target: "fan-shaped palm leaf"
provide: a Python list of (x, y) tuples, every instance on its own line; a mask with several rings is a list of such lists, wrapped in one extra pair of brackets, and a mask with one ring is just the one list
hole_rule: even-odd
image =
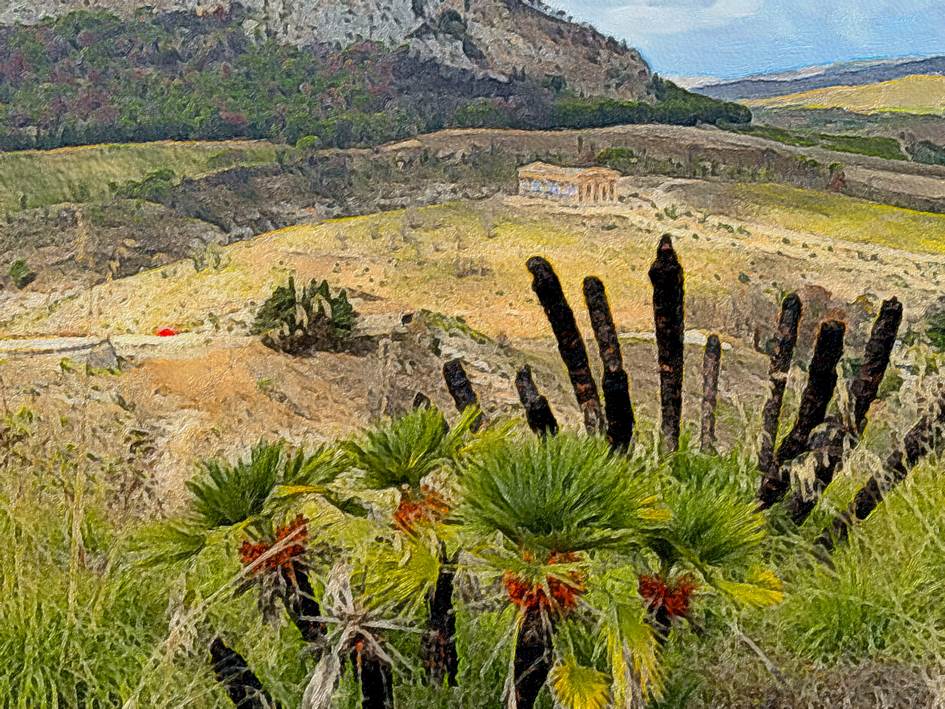
[(624, 457), (613, 454), (606, 441), (563, 434), (545, 441), (537, 439), (501, 441), (472, 457), (461, 466), (464, 497), (459, 513), (471, 527), (486, 535), (499, 532), (516, 546), (562, 553), (584, 551), (606, 547), (625, 547), (639, 541), (644, 531), (665, 516), (647, 483)]
[(398, 489), (405, 485), (414, 490), (419, 490), (422, 479), (453, 459), (465, 440), (479, 414), (476, 408), (467, 409), (451, 430), (442, 412), (432, 407), (423, 407), (366, 432), (360, 440), (348, 444), (347, 448), (356, 466), (361, 472), (362, 483), (371, 490)]
[(562, 659), (552, 670), (549, 679), (556, 704), (564, 709), (606, 709), (610, 704), (610, 682), (608, 676), (592, 667), (582, 666), (573, 656)]

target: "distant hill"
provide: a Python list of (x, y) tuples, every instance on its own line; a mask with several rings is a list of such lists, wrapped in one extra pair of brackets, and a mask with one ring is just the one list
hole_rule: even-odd
[[(140, 10), (133, 14), (122, 0), (123, 12), (77, 10), (30, 24), (0, 26), (0, 149), (36, 149), (103, 143), (187, 140), (266, 139), (307, 148), (369, 146), (447, 127), (582, 128), (628, 123), (657, 122), (683, 124), (751, 121), (750, 109), (686, 92), (652, 75), (636, 53), (588, 28), (570, 23), (517, 0), (484, 0), (461, 12), (441, 2), (414, 0), (409, 9), (414, 21), (402, 42), (392, 26), (376, 27), (372, 39), (336, 40), (330, 24), (309, 34), (309, 42), (260, 24), (259, 14), (237, 5), (208, 12)], [(333, 3), (335, 16), (321, 0), (306, 0), (291, 7), (324, 12), (326, 20), (348, 13), (352, 4)], [(393, 22), (392, 5), (381, 15)]]
[(836, 86), (859, 86), (895, 80), (914, 75), (945, 75), (945, 55), (926, 58), (844, 63), (822, 67), (811, 67), (794, 72), (757, 76), (740, 80), (695, 86), (694, 91), (717, 99), (731, 101), (770, 98)]
[(840, 109), (855, 113), (868, 114), (895, 112), (925, 115), (945, 115), (945, 75), (917, 75), (883, 82), (859, 86), (838, 86), (785, 95), (773, 98), (749, 100), (746, 104), (765, 108)]
[(362, 41), (377, 42), (389, 48), (406, 47), (414, 54), (442, 65), (505, 81), (522, 73), (540, 80), (550, 77), (565, 78), (569, 86), (581, 94), (636, 100), (649, 96), (650, 69), (637, 51), (587, 26), (575, 23), (535, 0), (345, 0), (121, 0), (0, 0), (0, 24), (33, 24), (78, 10), (102, 10), (128, 18), (155, 13), (182, 13), (204, 17), (241, 16), (241, 26), (251, 35), (261, 35), (301, 47), (327, 43), (343, 48)]

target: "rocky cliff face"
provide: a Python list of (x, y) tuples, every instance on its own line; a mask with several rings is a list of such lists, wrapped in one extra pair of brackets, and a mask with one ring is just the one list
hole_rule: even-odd
[(126, 16), (146, 6), (157, 12), (185, 11), (200, 14), (222, 11), (245, 14), (244, 26), (249, 33), (268, 32), (288, 42), (301, 45), (319, 42), (347, 45), (366, 39), (399, 46), (405, 44), (424, 57), (436, 59), (439, 63), (503, 79), (522, 71), (535, 78), (563, 78), (569, 88), (584, 94), (639, 99), (647, 97), (650, 71), (640, 54), (590, 28), (565, 21), (536, 3), (523, 0), (342, 0), (178, 0), (0, 0), (0, 24), (29, 24), (80, 9), (102, 9)]

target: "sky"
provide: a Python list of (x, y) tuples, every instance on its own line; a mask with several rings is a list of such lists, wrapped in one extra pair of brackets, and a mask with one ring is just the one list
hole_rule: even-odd
[(665, 76), (684, 77), (706, 76), (729, 78), (849, 60), (945, 54), (945, 0), (546, 0), (547, 4), (566, 11), (579, 20), (591, 22), (605, 33), (623, 39), (641, 51), (656, 71)]

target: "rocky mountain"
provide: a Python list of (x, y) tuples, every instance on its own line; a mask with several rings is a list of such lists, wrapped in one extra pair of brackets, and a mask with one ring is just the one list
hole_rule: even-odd
[(938, 57), (899, 59), (884, 61), (854, 62), (837, 64), (823, 67), (812, 67), (791, 73), (754, 76), (739, 80), (697, 86), (693, 85), (692, 90), (710, 97), (723, 100), (763, 99), (836, 86), (859, 86), (898, 79), (909, 76), (945, 74), (945, 56)]
[(423, 58), (435, 59), (442, 64), (505, 80), (523, 73), (537, 79), (562, 80), (574, 91), (584, 94), (639, 100), (648, 96), (651, 75), (648, 65), (635, 50), (587, 26), (571, 23), (536, 0), (295, 0), (104, 0), (0, 0), (0, 24), (31, 24), (77, 10), (104, 10), (127, 17), (138, 12), (185, 12), (205, 15), (233, 13), (244, 17), (243, 26), (247, 33), (269, 35), (293, 44), (334, 43), (345, 47), (364, 39), (396, 46), (406, 45)]

